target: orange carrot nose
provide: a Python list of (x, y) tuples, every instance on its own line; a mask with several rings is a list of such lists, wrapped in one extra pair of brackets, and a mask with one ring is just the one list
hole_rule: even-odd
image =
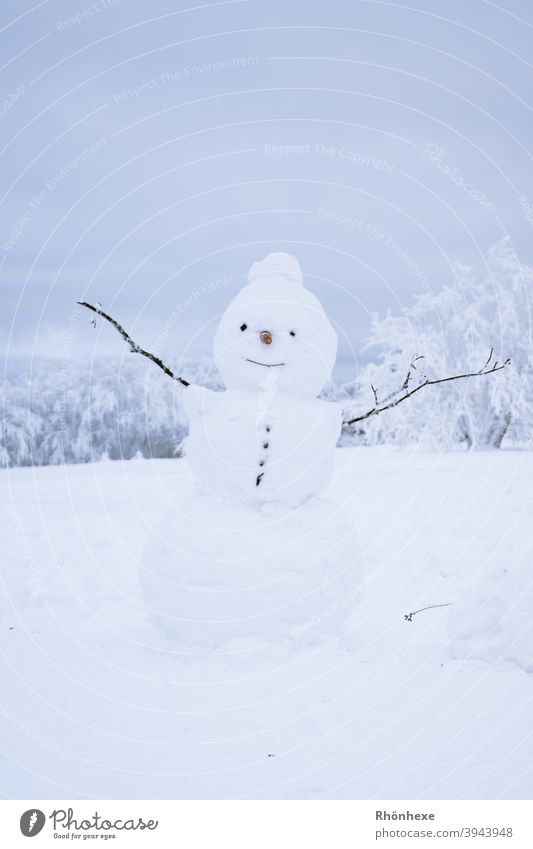
[(260, 338), (263, 343), (267, 345), (271, 344), (273, 340), (272, 338), (272, 334), (268, 331), (262, 331), (260, 334)]

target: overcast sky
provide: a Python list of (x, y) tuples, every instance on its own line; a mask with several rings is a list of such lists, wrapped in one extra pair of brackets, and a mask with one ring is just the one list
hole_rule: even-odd
[(204, 4), (186, 0), (100, 0), (96, 2), (3, 0), (0, 15), (1, 110), (1, 341), (9, 355), (84, 356), (124, 352), (110, 327), (91, 328), (88, 315), (75, 312), (78, 297), (100, 301), (147, 346), (172, 355), (208, 353), (218, 314), (241, 285), (250, 264), (272, 250), (285, 250), (299, 257), (308, 285), (321, 299), (340, 333), (342, 367), (350, 372), (367, 332), (371, 311), (400, 310), (419, 293), (449, 281), (454, 260), (475, 264), (483, 274), (487, 248), (508, 232), (522, 261), (533, 263), (533, 185), (531, 164), (533, 8), (528, 0), (432, 0), (411, 0), (409, 5), (381, 0), (331, 0), (319, 3), (249, 0)]

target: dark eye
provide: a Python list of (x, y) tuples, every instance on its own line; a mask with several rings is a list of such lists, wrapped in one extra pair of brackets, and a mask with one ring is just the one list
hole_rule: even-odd
[(294, 337), (296, 335), (294, 331), (292, 330), (288, 333), (290, 333), (290, 335)]
[(244, 332), (247, 328), (247, 324), (245, 323), (244, 323), (240, 326), (240, 330)]

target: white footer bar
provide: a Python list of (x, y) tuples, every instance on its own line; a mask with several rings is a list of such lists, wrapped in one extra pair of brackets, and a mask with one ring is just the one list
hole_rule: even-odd
[[(507, 847), (511, 849), (533, 849), (533, 803), (529, 801), (247, 801), (184, 801), (114, 800), (92, 801), (37, 800), (19, 801), (0, 801), (0, 844), (6, 847), (27, 846), (73, 845), (168, 847), (173, 846), (194, 849), (318, 849), (364, 849), (368, 847), (408, 847), (412, 849), (431, 847)], [(28, 838), (34, 837), (36, 842), (29, 845)]]

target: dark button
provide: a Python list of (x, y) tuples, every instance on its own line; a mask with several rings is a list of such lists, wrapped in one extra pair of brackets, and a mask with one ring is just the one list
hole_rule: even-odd
[(269, 433), (271, 429), (270, 426), (266, 426), (266, 432), (268, 432)]
[(269, 445), (268, 441), (267, 443), (266, 441), (263, 445), (264, 450), (265, 449), (268, 449)]
[(265, 461), (260, 461), (259, 464), (260, 467), (263, 467), (265, 463), (263, 462)]

